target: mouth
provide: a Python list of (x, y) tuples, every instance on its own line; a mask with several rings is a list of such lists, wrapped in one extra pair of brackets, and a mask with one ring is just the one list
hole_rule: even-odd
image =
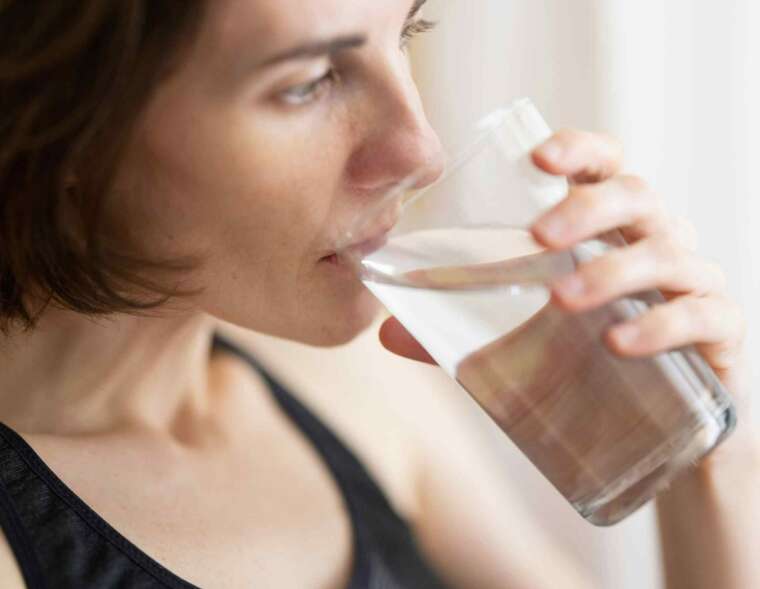
[(353, 232), (359, 237), (346, 245), (345, 239), (336, 239), (334, 242), (336, 249), (332, 251), (327, 251), (325, 256), (320, 260), (340, 265), (348, 265), (350, 259), (355, 258), (362, 259), (368, 255), (385, 246), (388, 241), (388, 235), (398, 224), (401, 218), (405, 202), (394, 193), (392, 201), (382, 200), (379, 205), (362, 213), (364, 219), (359, 223), (355, 222), (352, 231), (343, 234), (346, 239), (354, 239)]
[[(343, 247), (341, 250), (345, 254), (352, 256), (364, 257), (386, 245), (388, 241), (388, 235), (394, 226), (390, 225), (362, 240), (358, 240), (353, 243)], [(346, 264), (346, 260), (335, 251), (320, 259), (323, 261), (338, 265), (339, 264)]]

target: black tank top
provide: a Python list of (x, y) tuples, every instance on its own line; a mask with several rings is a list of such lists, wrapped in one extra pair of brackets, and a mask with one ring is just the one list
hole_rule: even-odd
[[(28, 589), (199, 589), (162, 566), (116, 531), (77, 496), (51, 471), (24, 439), (6, 425), (0, 423), (0, 523), (18, 563)], [(441, 589), (445, 587), (420, 553), (409, 525), (392, 507), (381, 489), (355, 455), (306, 407), (269, 374), (252, 355), (217, 334), (214, 338), (214, 347), (234, 353), (248, 362), (267, 382), (278, 404), (315, 447), (336, 480), (351, 520), (353, 539), (353, 565), (348, 589)]]

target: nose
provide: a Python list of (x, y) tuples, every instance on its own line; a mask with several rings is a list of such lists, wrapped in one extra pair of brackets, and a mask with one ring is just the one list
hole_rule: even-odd
[(362, 138), (349, 159), (347, 174), (351, 188), (359, 193), (375, 194), (382, 193), (413, 174), (419, 175), (415, 188), (422, 188), (432, 183), (442, 174), (444, 167), (444, 153), (438, 136), (431, 126), (424, 112), (417, 88), (411, 78), (401, 78), (375, 98), (384, 97), (383, 104), (374, 107), (362, 128)]

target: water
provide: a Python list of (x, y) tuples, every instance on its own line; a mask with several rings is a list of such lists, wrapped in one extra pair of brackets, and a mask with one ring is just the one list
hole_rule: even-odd
[(608, 327), (646, 311), (650, 305), (666, 302), (659, 291), (638, 293), (584, 314), (565, 313), (550, 303), (545, 282), (610, 249), (603, 240), (590, 241), (567, 252), (545, 252), (523, 228), (491, 227), (433, 229), (390, 238), (387, 244), (363, 261), (363, 282), (426, 348), (439, 364), (465, 389), (578, 512), (596, 525), (613, 525), (650, 499), (682, 470), (697, 461), (718, 444), (733, 428), (735, 418), (729, 396), (707, 364), (691, 346), (645, 359), (619, 358), (608, 349), (601, 338)]

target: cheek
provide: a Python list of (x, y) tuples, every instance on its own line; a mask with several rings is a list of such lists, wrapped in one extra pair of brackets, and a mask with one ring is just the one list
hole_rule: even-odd
[(227, 236), (237, 235), (243, 243), (252, 239), (253, 233), (263, 257), (295, 260), (301, 257), (311, 259), (334, 243), (336, 222), (346, 204), (342, 188), (347, 157), (346, 136), (337, 117), (293, 116), (243, 113), (228, 125), (236, 131), (234, 137), (215, 151), (214, 160), (224, 172), (209, 179), (207, 190), (226, 185), (227, 191), (219, 195), (228, 210), (237, 210), (237, 217), (243, 225), (240, 231), (230, 232)]
[(150, 257), (198, 256), (204, 262), (188, 286), (207, 289), (194, 303), (215, 316), (252, 329), (317, 345), (345, 342), (370, 323), (380, 307), (356, 278), (319, 263), (319, 256), (333, 245), (340, 218), (350, 204), (342, 190), (350, 135), (334, 117), (310, 117), (306, 120), (267, 119), (266, 114), (256, 117), (233, 110), (224, 112), (200, 105), (183, 113), (182, 108), (167, 109), (155, 116), (147, 134), (131, 148), (120, 173), (112, 217), (142, 253)]
[(224, 113), (198, 107), (195, 111), (204, 113), (202, 118), (178, 108), (149, 117), (145, 123), (150, 130), (131, 146), (120, 173), (111, 216), (116, 228), (112, 233), (118, 235), (143, 255), (169, 257), (195, 255), (212, 262), (208, 268), (234, 274), (242, 279), (248, 274), (260, 274), (261, 269), (275, 265), (283, 269), (301, 264), (306, 259), (318, 260), (318, 254), (332, 244), (345, 160), (340, 139), (345, 136), (334, 119), (324, 118), (317, 123), (296, 120), (288, 123), (259, 116), (240, 112)]
[(196, 178), (194, 184), (204, 186), (202, 193), (213, 196), (210, 208), (208, 199), (204, 200), (204, 215), (223, 221), (216, 232), (215, 245), (232, 253), (243, 253), (246, 259), (264, 263), (279, 260), (282, 264), (297, 263), (302, 257), (311, 258), (323, 249), (328, 238), (340, 180), (340, 165), (318, 150), (311, 150), (304, 139), (280, 132), (267, 141), (264, 136), (247, 139), (242, 148), (216, 152), (214, 159), (215, 165), (202, 173), (203, 178)]

